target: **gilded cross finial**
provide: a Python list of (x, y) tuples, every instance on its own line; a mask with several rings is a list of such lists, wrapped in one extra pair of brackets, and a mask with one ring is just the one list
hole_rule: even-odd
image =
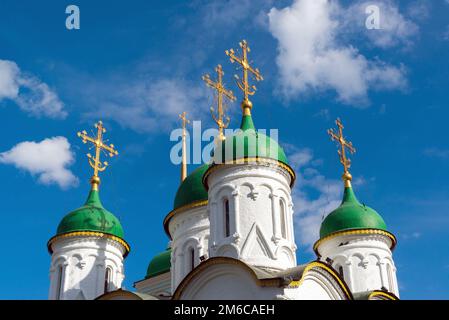
[(251, 115), (252, 104), (248, 98), (256, 93), (256, 86), (249, 84), (248, 73), (249, 72), (257, 82), (263, 80), (263, 78), (258, 68), (253, 68), (248, 60), (248, 53), (251, 51), (245, 39), (239, 43), (242, 51), (242, 57), (237, 57), (233, 49), (227, 50), (225, 52), (230, 58), (231, 63), (237, 62), (242, 67), (243, 73), (243, 79), (240, 80), (238, 76), (235, 75), (237, 86), (242, 90), (244, 94), (244, 98), (242, 102), (242, 107), (244, 115)]
[(344, 126), (339, 118), (334, 122), (338, 127), (338, 134), (332, 128), (327, 131), (330, 136), (332, 141), (337, 141), (340, 147), (340, 150), (338, 150), (340, 161), (344, 168), (344, 173), (342, 178), (345, 182), (345, 187), (350, 187), (351, 185), (352, 176), (349, 171), (351, 164), (351, 160), (347, 157), (346, 152), (346, 148), (353, 155), (356, 151), (351, 142), (348, 141), (344, 138), (343, 133)]
[(118, 155), (118, 153), (113, 144), (106, 145), (103, 139), (103, 135), (107, 132), (103, 125), (102, 121), (100, 121), (94, 125), (97, 130), (96, 137), (90, 137), (85, 130), (76, 134), (82, 139), (83, 143), (87, 143), (88, 142), (92, 143), (95, 150), (95, 156), (93, 156), (89, 153), (87, 154), (89, 165), (94, 169), (94, 173), (91, 179), (92, 190), (98, 190), (99, 185), (100, 183), (99, 172), (103, 172), (109, 164), (105, 161), (102, 162), (100, 159), (101, 151), (106, 152), (104, 153), (110, 157)]
[(225, 116), (225, 108), (223, 98), (226, 97), (231, 101), (235, 101), (236, 99), (231, 90), (227, 90), (222, 82), (224, 73), (220, 64), (215, 68), (217, 75), (217, 79), (215, 82), (210, 78), (209, 74), (205, 74), (202, 78), (205, 82), (208, 87), (212, 88), (216, 91), (217, 103), (217, 113), (215, 116), (215, 111), (213, 107), (210, 108), (211, 113), (214, 120), (218, 126), (219, 130), (218, 139), (223, 141), (225, 138), (223, 131), (223, 129), (227, 128), (230, 120), (229, 117)]
[(190, 122), (186, 117), (186, 112), (181, 113), (183, 114), (179, 114), (179, 117), (182, 121), (182, 130), (183, 128), (182, 135), (182, 154), (181, 173), (181, 182), (183, 182), (187, 176), (187, 172), (186, 147), (186, 127)]

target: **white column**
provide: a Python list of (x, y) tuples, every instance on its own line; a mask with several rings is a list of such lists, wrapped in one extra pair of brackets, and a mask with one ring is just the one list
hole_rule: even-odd
[(211, 251), (215, 252), (215, 248), (214, 248), (217, 244), (219, 237), (219, 225), (221, 220), (218, 216), (218, 206), (216, 201), (212, 202), (211, 201), (209, 205), (210, 207), (209, 217), (210, 219), (210, 224), (211, 228), (213, 228), (212, 232), (210, 234), (211, 242), (209, 246), (209, 247), (213, 249)]
[(55, 276), (56, 271), (58, 270), (58, 266), (57, 266), (50, 269), (50, 273), (49, 275), (50, 281), (49, 296), (49, 300), (53, 300), (55, 299), (56, 289), (55, 291), (57, 279)]
[(280, 219), (278, 211), (279, 196), (273, 193), (272, 192), (269, 196), (271, 200), (272, 221), (272, 227), (273, 231), (272, 240), (276, 245), (280, 239), (278, 222)]
[[(96, 263), (95, 267), (97, 275), (96, 276), (97, 283), (95, 293), (96, 291), (96, 298), (104, 293), (104, 285), (105, 269), (105, 265), (103, 261)], [(98, 259), (98, 258), (99, 257), (95, 258)]]
[[(238, 189), (237, 189), (232, 192), (232, 196), (233, 202), (232, 200), (233, 210), (231, 211), (230, 209), (230, 213), (233, 212), (235, 214), (229, 214), (233, 217), (234, 221), (234, 235), (239, 236), (240, 236), (240, 229), (239, 210), (239, 196), (240, 194)], [(231, 216), (230, 219), (232, 219)]]
[[(175, 289), (176, 275), (176, 273), (178, 268), (177, 268), (176, 264), (177, 260), (173, 253), (174, 253), (174, 251), (172, 251), (171, 260), (171, 293), (172, 295)], [(173, 250), (174, 250), (175, 247), (173, 247)]]
[(378, 260), (377, 264), (379, 268), (381, 282), (381, 286), (389, 289), (388, 279), (388, 275), (386, 273), (386, 266), (385, 262), (379, 261)]
[(289, 223), (289, 228), (288, 226), (289, 234), (289, 240), (290, 240), (294, 247), (296, 247), (294, 241), (294, 224), (293, 215), (294, 213), (293, 208), (293, 204), (291, 200), (289, 198), (288, 210), (287, 217), (288, 215)]
[(350, 289), (353, 292), (355, 290), (354, 283), (352, 266), (352, 262), (349, 257), (345, 262), (347, 273), (347, 275), (348, 279), (345, 279), (345, 281), (348, 285)]
[(68, 289), (68, 283), (70, 279), (69, 275), (68, 277), (69, 264), (67, 261), (62, 264), (62, 270), (61, 285), (59, 297), (56, 297), (56, 299), (61, 299), (61, 300), (65, 298), (66, 294), (65, 294)]
[(395, 289), (395, 293), (398, 298), (399, 296), (399, 290), (397, 281), (396, 268), (393, 263), (393, 265), (391, 265), (392, 269), (393, 277), (393, 284)]

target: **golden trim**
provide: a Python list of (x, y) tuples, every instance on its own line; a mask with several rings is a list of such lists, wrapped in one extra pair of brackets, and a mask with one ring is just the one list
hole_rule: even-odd
[(54, 253), (53, 252), (51, 248), (52, 243), (60, 239), (65, 238), (81, 236), (88, 236), (106, 238), (113, 240), (119, 243), (125, 247), (126, 251), (124, 256), (126, 257), (127, 255), (130, 251), (130, 247), (128, 243), (122, 239), (116, 236), (109, 234), (101, 232), (87, 231), (77, 231), (73, 232), (70, 232), (59, 235), (57, 235), (53, 237), (48, 241), (47, 246), (50, 253)]
[(314, 261), (314, 262), (308, 264), (304, 270), (303, 272), (300, 280), (294, 282), (297, 282), (297, 286), (300, 286), (303, 282), (305, 278), (306, 273), (315, 267), (324, 269), (325, 270), (331, 274), (336, 281), (337, 281), (349, 300), (353, 300), (352, 294), (350, 292), (345, 282), (341, 280), (340, 276), (330, 267), (326, 264), (322, 262), (318, 261)]
[[(177, 287), (173, 294), (172, 299), (175, 300), (179, 299), (184, 290), (197, 274), (202, 272), (206, 268), (214, 265), (226, 263), (234, 265), (238, 265), (246, 269), (254, 278), (257, 285), (263, 287), (279, 287), (283, 286), (283, 278), (277, 277), (271, 278), (259, 279), (253, 269), (248, 265), (240, 260), (227, 257), (215, 257), (207, 260), (194, 269), (189, 273), (186, 276)], [(320, 268), (325, 270), (330, 273), (332, 277), (336, 280), (349, 300), (353, 300), (353, 297), (346, 284), (331, 267), (324, 263), (319, 261), (314, 261), (306, 266), (299, 281), (291, 281), (288, 286), (295, 284), (299, 285), (302, 283), (307, 272), (314, 268)]]
[(373, 291), (368, 297), (368, 299), (372, 298), (376, 296), (382, 296), (395, 301), (400, 300), (396, 296), (390, 293), (379, 291)]
[(163, 223), (165, 232), (170, 238), (171, 240), (171, 236), (168, 229), (168, 223), (171, 218), (178, 213), (190, 209), (207, 205), (208, 204), (208, 200), (199, 200), (186, 205), (184, 205), (169, 212), (167, 216), (164, 219)]
[(247, 164), (250, 162), (263, 163), (267, 163), (276, 165), (287, 171), (291, 175), (291, 180), (290, 187), (293, 186), (296, 179), (296, 175), (292, 168), (288, 165), (280, 161), (268, 158), (260, 157), (248, 157), (246, 158), (242, 158), (234, 160), (224, 162), (219, 164), (213, 163), (206, 171), (203, 176), (203, 184), (208, 191), (208, 186), (206, 182), (208, 176), (214, 171), (225, 165), (236, 165)]
[(320, 256), (317, 250), (319, 245), (323, 242), (334, 238), (338, 236), (347, 235), (355, 235), (364, 234), (362, 235), (370, 234), (374, 234), (386, 236), (392, 240), (392, 244), (390, 248), (390, 251), (394, 249), (397, 243), (397, 240), (395, 236), (391, 233), (383, 230), (375, 229), (355, 229), (353, 230), (341, 231), (333, 233), (327, 236), (316, 241), (313, 247), (313, 249), (318, 256)]
[(259, 279), (253, 269), (248, 265), (240, 260), (232, 258), (226, 257), (214, 257), (205, 261), (188, 273), (180, 283), (174, 292), (171, 300), (178, 300), (181, 294), (182, 294), (186, 287), (192, 280), (195, 276), (206, 268), (213, 265), (228, 263), (226, 264), (236, 265), (240, 266), (249, 271), (258, 286), (265, 287), (280, 287), (282, 284), (282, 278), (277, 278)]

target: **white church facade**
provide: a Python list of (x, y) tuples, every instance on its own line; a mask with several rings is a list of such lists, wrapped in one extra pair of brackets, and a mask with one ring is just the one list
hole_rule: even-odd
[(49, 299), (123, 299), (152, 300), (156, 299), (195, 300), (212, 299), (317, 300), (372, 300), (381, 299), (396, 300), (399, 296), (395, 265), (392, 252), (396, 245), (396, 237), (389, 232), (383, 219), (376, 211), (359, 202), (351, 184), (350, 163), (346, 153), (353, 151), (352, 144), (344, 139), (341, 122), (337, 120), (338, 132), (329, 131), (330, 136), (340, 144), (340, 160), (344, 167), (343, 182), (344, 194), (340, 206), (328, 214), (321, 224), (320, 235), (314, 246), (316, 259), (304, 265), (297, 265), (297, 250), (293, 215), (292, 186), (299, 182), (281, 146), (273, 139), (257, 131), (252, 117), (251, 88), (248, 83), (248, 76), (252, 74), (256, 80), (263, 80), (258, 70), (251, 67), (247, 61), (248, 46), (244, 41), (240, 44), (243, 57), (237, 57), (232, 49), (226, 55), (242, 66), (243, 79), (239, 86), (243, 92), (241, 129), (231, 136), (222, 136), (223, 122), (222, 97), (233, 98), (232, 92), (226, 90), (221, 81), (221, 65), (216, 83), (206, 77), (206, 82), (218, 92), (218, 114), (217, 121), (220, 131), (210, 163), (202, 165), (188, 175), (184, 174), (174, 200), (173, 210), (167, 214), (163, 224), (166, 233), (170, 239), (170, 246), (151, 260), (145, 278), (134, 283), (135, 292), (120, 289), (124, 278), (124, 261), (130, 249), (119, 220), (102, 206), (99, 196), (99, 174), (107, 165), (100, 161), (99, 150), (104, 149), (112, 156), (117, 154), (113, 145), (103, 145), (102, 135), (106, 132), (101, 123), (97, 123), (98, 135), (92, 139), (83, 132), (79, 133), (84, 142), (95, 144), (96, 156), (88, 159), (95, 173), (91, 181), (92, 189), (84, 206), (66, 215), (59, 224), (56, 235), (49, 240), (48, 247), (51, 257)]

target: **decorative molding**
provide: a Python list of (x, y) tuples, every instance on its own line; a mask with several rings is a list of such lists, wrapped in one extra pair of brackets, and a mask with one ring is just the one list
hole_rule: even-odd
[(288, 285), (290, 286), (291, 285), (299, 287), (303, 282), (305, 278), (306, 273), (312, 269), (315, 268), (319, 268), (323, 269), (329, 273), (337, 282), (349, 300), (353, 300), (352, 294), (347, 286), (347, 285), (341, 278), (334, 270), (334, 269), (322, 262), (318, 261), (314, 261), (314, 262), (308, 264), (304, 270), (301, 279), (298, 281), (293, 281)]
[(210, 174), (220, 168), (224, 166), (234, 165), (251, 164), (273, 165), (279, 167), (288, 172), (290, 176), (290, 187), (293, 187), (294, 183), (296, 179), (296, 175), (292, 168), (288, 165), (280, 161), (268, 158), (252, 157), (247, 157), (249, 158), (244, 158), (225, 162), (220, 164), (213, 163), (206, 171), (203, 176), (203, 183), (207, 191), (208, 190), (207, 179)]
[(52, 244), (57, 241), (61, 239), (69, 238), (74, 237), (95, 237), (109, 239), (119, 243), (120, 244), (125, 248), (125, 251), (124, 258), (128, 255), (130, 251), (130, 247), (126, 241), (116, 236), (109, 234), (100, 232), (86, 231), (78, 231), (74, 232), (70, 232), (59, 235), (57, 235), (53, 237), (48, 241), (47, 246), (50, 253), (51, 254), (53, 253)]
[(208, 200), (200, 200), (180, 207), (175, 209), (168, 213), (168, 214), (164, 219), (163, 223), (165, 232), (169, 237), (171, 241), (172, 237), (170, 233), (168, 228), (170, 220), (177, 214), (181, 212), (183, 212), (190, 209), (205, 206), (207, 206), (208, 202)]
[(339, 236), (350, 235), (380, 235), (385, 236), (391, 239), (392, 240), (392, 244), (390, 248), (390, 251), (394, 249), (397, 243), (396, 237), (391, 233), (383, 230), (375, 229), (354, 229), (356, 230), (351, 230), (336, 232), (329, 235), (325, 237), (320, 239), (314, 244), (313, 248), (316, 254), (320, 256), (318, 249), (319, 245), (324, 242), (332, 239)]
[(254, 201), (257, 200), (259, 193), (260, 192), (258, 192), (253, 189), (249, 194), (248, 192), (248, 196)]

